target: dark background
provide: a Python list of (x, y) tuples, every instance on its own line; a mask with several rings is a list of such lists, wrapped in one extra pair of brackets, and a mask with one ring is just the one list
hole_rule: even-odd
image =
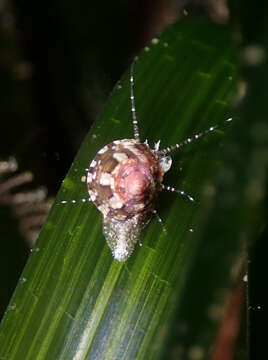
[[(34, 174), (34, 186), (43, 185), (47, 187), (49, 195), (55, 196), (59, 187), (67, 172), (79, 147), (94, 120), (101, 110), (104, 102), (116, 82), (135, 56), (153, 36), (174, 21), (189, 14), (207, 17), (218, 22), (225, 22), (229, 16), (223, 1), (214, 1), (138, 0), (127, 2), (122, 0), (101, 2), (67, 1), (48, 1), (44, 3), (32, 0), (0, 0), (0, 160), (6, 159), (11, 155), (15, 156), (19, 164), (20, 171), (29, 170)], [(6, 206), (0, 208), (0, 214), (4, 226), (1, 231), (1, 293), (0, 316), (3, 314), (28, 255), (28, 250), (21, 236), (16, 232), (16, 220), (10, 217)], [(262, 252), (261, 244), (252, 251), (252, 280), (256, 283), (259, 276), (257, 264)], [(260, 287), (252, 287), (253, 302), (262, 303)], [(254, 312), (250, 318), (253, 329), (260, 321), (256, 307), (253, 303)], [(257, 343), (256, 329), (253, 333), (253, 340)]]
[(0, 159), (15, 154), (22, 169), (29, 169), (34, 173), (37, 184), (46, 185), (51, 193), (55, 194), (91, 124), (99, 113), (105, 100), (115, 83), (137, 53), (155, 34), (180, 17), (195, 13), (201, 16), (215, 17), (217, 9), (213, 1), (179, 1), (171, 0), (143, 1), (137, 0), (129, 3), (122, 0), (95, 3), (79, 1), (49, 1), (42, 5), (37, 1), (3, 0), (0, 24), (0, 127)]

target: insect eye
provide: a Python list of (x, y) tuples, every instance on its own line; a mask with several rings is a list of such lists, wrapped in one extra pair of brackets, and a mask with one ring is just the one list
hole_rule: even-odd
[(161, 168), (164, 173), (166, 173), (171, 168), (172, 162), (172, 158), (169, 156), (164, 156), (164, 157), (160, 159), (159, 163)]

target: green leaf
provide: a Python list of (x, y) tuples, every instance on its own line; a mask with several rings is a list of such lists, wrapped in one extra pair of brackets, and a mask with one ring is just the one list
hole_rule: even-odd
[[(62, 186), (36, 246), (31, 255), (8, 308), (0, 330), (0, 358), (21, 359), (159, 359), (164, 352), (176, 312), (182, 314), (184, 306), (189, 314), (189, 305), (195, 306), (194, 318), (188, 315), (186, 328), (198, 325), (198, 332), (193, 336), (187, 337), (181, 345), (185, 352), (197, 349), (206, 355), (212, 343), (217, 319), (208, 319), (203, 312), (212, 302), (222, 304), (226, 294), (221, 290), (229, 287), (230, 273), (225, 270), (235, 262), (238, 245), (234, 238), (223, 243), (206, 233), (206, 237), (200, 237), (204, 219), (208, 221), (210, 215), (205, 210), (211, 205), (201, 199), (215, 190), (208, 180), (217, 172), (226, 124), (204, 138), (185, 146), (182, 150), (173, 153), (173, 166), (163, 182), (188, 192), (196, 199), (195, 203), (172, 193), (160, 193), (157, 208), (165, 226), (166, 232), (155, 218), (142, 233), (141, 242), (127, 262), (121, 263), (114, 260), (103, 236), (101, 214), (93, 205), (78, 200), (87, 197), (87, 188), (82, 179), (89, 164), (99, 149), (114, 139), (133, 138), (129, 92), (129, 71), (116, 86), (103, 111), (86, 138)], [(229, 30), (222, 26), (193, 20), (175, 24), (150, 43), (136, 62), (134, 70), (135, 96), (142, 140), (148, 139), (151, 146), (160, 139), (162, 148), (180, 141), (209, 127), (222, 122), (231, 116), (229, 104), (235, 83), (234, 50)], [(208, 274), (207, 262), (217, 270), (213, 276), (214, 268), (210, 268), (211, 281), (207, 282), (203, 274)], [(225, 250), (227, 246), (227, 260), (217, 268), (219, 254), (224, 257)], [(199, 284), (198, 291), (188, 297), (189, 288), (195, 287)], [(204, 296), (209, 292), (212, 297)]]

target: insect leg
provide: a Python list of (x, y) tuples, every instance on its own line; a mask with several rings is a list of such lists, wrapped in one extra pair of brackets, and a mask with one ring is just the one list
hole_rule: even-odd
[[(211, 126), (210, 128), (200, 132), (200, 133), (194, 135), (174, 145), (168, 147), (162, 150), (158, 151), (158, 154), (163, 156), (172, 151), (180, 148), (196, 140), (201, 138), (211, 132), (220, 127), (219, 123), (218, 125)], [(228, 118), (228, 119), (223, 122), (228, 122), (232, 121), (232, 118)]]
[(71, 203), (72, 204), (76, 204), (81, 202), (83, 203), (87, 202), (91, 202), (92, 201), (90, 197), (88, 198), (84, 198), (77, 200), (68, 200), (70, 201), (64, 200), (61, 201), (57, 204), (67, 204)]
[(140, 142), (140, 137), (138, 123), (137, 117), (135, 104), (134, 89), (134, 75), (133, 77), (134, 67), (135, 61), (134, 61), (131, 66), (130, 71), (130, 97), (131, 105), (132, 121), (134, 133), (134, 139)]
[(162, 184), (162, 189), (165, 190), (172, 192), (175, 192), (185, 197), (192, 202), (196, 202), (196, 201), (193, 197), (186, 193), (184, 192), (186, 191), (176, 189), (173, 187)]
[(154, 210), (156, 209), (152, 210), (152, 212), (156, 217), (157, 221), (159, 222), (162, 227), (164, 232), (168, 232), (167, 231), (164, 225), (163, 221), (156, 210)]

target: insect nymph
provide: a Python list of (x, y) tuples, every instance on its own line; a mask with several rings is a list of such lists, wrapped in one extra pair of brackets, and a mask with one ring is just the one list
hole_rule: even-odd
[(159, 192), (164, 189), (165, 190), (176, 192), (188, 197), (193, 202), (193, 198), (181, 191), (169, 186), (166, 186), (162, 183), (164, 175), (171, 167), (172, 160), (167, 154), (214, 130), (217, 126), (212, 127), (179, 143), (159, 151), (159, 143), (155, 145), (155, 149), (150, 148), (146, 141), (141, 143), (135, 105), (134, 92), (133, 63), (130, 72), (130, 97), (133, 129), (135, 138), (131, 139), (116, 140), (108, 144), (99, 150), (89, 166), (87, 177), (87, 183), (89, 195), (91, 200), (103, 215), (103, 230), (105, 237), (115, 259), (119, 261), (126, 261), (131, 254), (137, 242), (139, 241), (142, 228), (147, 224), (154, 210), (154, 202)]

